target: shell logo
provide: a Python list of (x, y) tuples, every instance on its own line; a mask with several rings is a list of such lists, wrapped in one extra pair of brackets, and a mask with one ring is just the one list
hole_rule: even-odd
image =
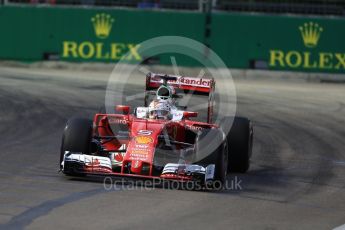
[(141, 144), (148, 144), (153, 142), (153, 139), (151, 137), (145, 136), (139, 136), (135, 137), (135, 139), (136, 143)]

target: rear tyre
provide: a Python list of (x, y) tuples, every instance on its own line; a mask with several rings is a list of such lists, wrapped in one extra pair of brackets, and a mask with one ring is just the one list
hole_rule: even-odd
[(228, 135), (227, 134), (228, 152), (228, 171), (238, 173), (244, 173), (248, 171), (250, 164), (250, 158), (252, 154), (253, 136), (253, 129), (250, 120), (246, 118), (242, 117), (235, 117), (232, 126)]
[[(65, 151), (76, 152), (81, 152), (85, 154), (90, 154), (91, 149), (92, 129), (92, 122), (90, 119), (82, 118), (71, 118), (67, 123), (63, 132), (60, 154), (60, 169), (62, 169), (61, 163), (62, 163)], [(72, 173), (65, 173), (68, 174), (74, 174)]]
[(227, 148), (227, 143), (224, 138), (224, 135), (222, 131), (218, 129), (205, 129), (198, 133), (196, 141), (196, 152), (195, 156), (196, 156), (195, 162), (206, 167), (208, 165), (213, 164), (215, 165), (214, 180), (211, 184), (206, 185), (207, 188), (217, 189), (221, 189), (226, 180), (227, 176), (228, 159)]

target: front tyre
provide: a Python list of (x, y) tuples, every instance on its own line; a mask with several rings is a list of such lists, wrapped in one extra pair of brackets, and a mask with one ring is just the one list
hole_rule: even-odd
[(250, 158), (252, 154), (253, 136), (253, 129), (250, 120), (246, 118), (242, 117), (235, 117), (232, 126), (228, 135), (227, 134), (228, 151), (229, 149), (228, 156), (229, 159), (228, 164), (228, 171), (238, 173), (244, 173), (248, 171), (250, 164)]
[[(84, 154), (90, 154), (91, 149), (90, 146), (92, 138), (92, 122), (90, 119), (82, 118), (73, 118), (67, 121), (63, 134), (60, 152), (60, 169), (62, 169), (62, 163), (65, 151), (76, 152), (80, 152)], [(67, 174), (73, 174), (72, 172)]]
[(196, 141), (196, 158), (195, 162), (206, 167), (211, 164), (215, 164), (214, 180), (211, 184), (205, 186), (209, 187), (211, 185), (211, 188), (221, 189), (226, 180), (227, 176), (228, 159), (227, 148), (227, 143), (224, 137), (225, 137), (222, 131), (218, 129), (204, 129), (198, 133)]

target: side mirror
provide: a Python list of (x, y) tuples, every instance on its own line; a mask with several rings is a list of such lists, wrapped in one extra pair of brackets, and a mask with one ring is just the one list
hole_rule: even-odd
[(116, 111), (121, 112), (124, 114), (127, 114), (125, 115), (129, 114), (130, 108), (130, 106), (120, 105), (118, 105), (115, 107)]
[(184, 111), (183, 113), (183, 117), (186, 118), (197, 117), (198, 116), (198, 112), (194, 112)]

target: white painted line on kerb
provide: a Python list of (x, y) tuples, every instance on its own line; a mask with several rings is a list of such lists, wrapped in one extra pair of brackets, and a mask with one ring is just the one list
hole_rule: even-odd
[(333, 229), (334, 230), (345, 230), (345, 224), (340, 226), (339, 226)]
[(345, 167), (345, 161), (333, 161), (333, 164), (340, 165), (344, 165)]

